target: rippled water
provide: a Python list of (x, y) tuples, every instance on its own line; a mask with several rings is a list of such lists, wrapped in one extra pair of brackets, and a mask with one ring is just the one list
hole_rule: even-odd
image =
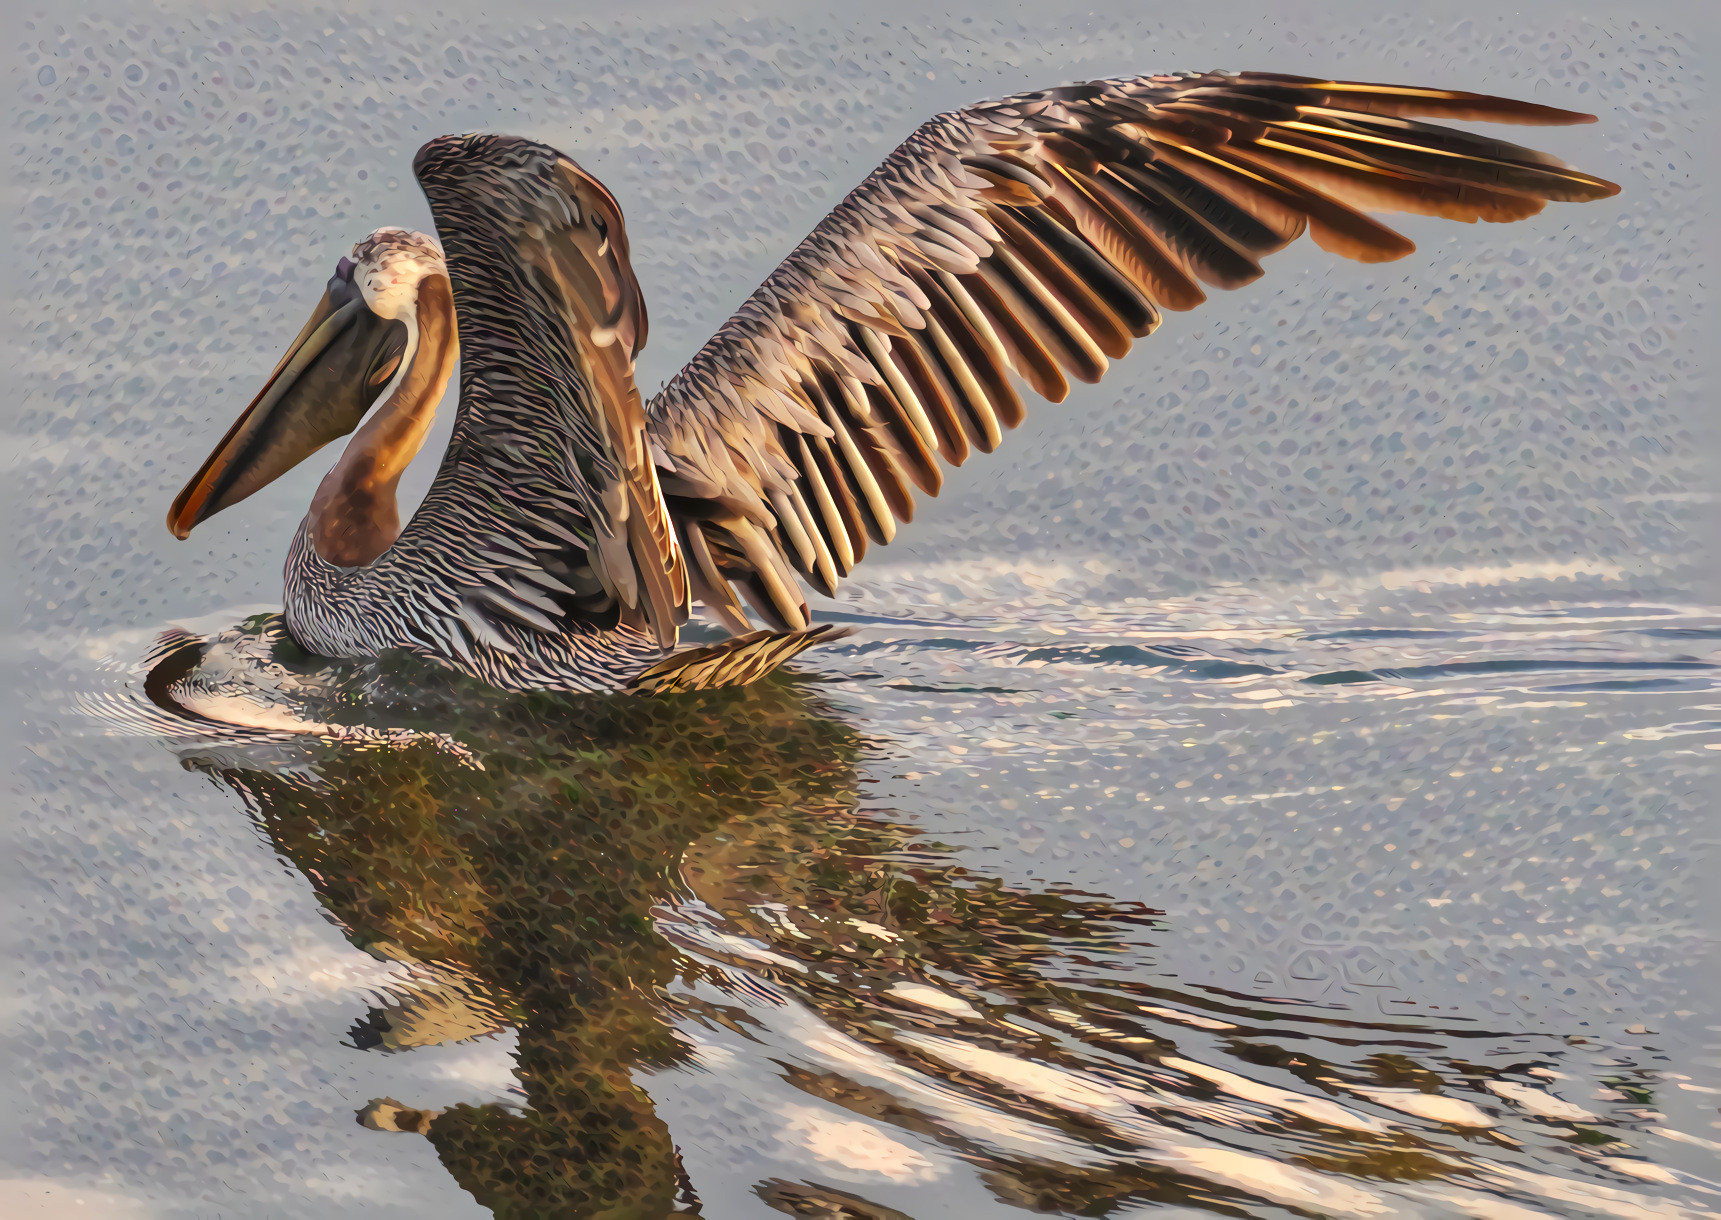
[[(855, 617), (863, 630), (802, 676), (738, 693), (653, 700), (501, 697), (402, 665), (328, 667), (282, 644), (272, 615), (169, 634), (134, 671), (68, 666), (100, 726), (44, 751), (50, 768), (124, 749), (148, 775), (171, 757), (213, 783), (201, 826), (175, 801), (117, 824), (102, 805), (103, 861), (120, 833), (151, 854), (103, 882), (145, 928), (208, 921), (226, 944), (189, 940), (130, 968), (159, 989), (183, 969), (218, 972), (233, 990), (188, 1006), (223, 1037), (116, 1023), (107, 1038), (140, 1042), (207, 1089), (222, 1072), (221, 1107), (166, 1137), (212, 1148), (260, 1109), (275, 1140), (234, 1161), (252, 1173), (301, 1160), (305, 1142), (381, 1140), (339, 1120), (362, 1106), (372, 1126), (423, 1128), (451, 1178), (501, 1215), (577, 1215), (619, 1198), (644, 1215), (702, 1200), (712, 1215), (748, 1214), (764, 1203), (799, 1214), (976, 1214), (1009, 1204), (1074, 1213), (1154, 1202), (1250, 1211), (1499, 1213), (1505, 1203), (1562, 1214), (1704, 1213), (1720, 1198), (1688, 1171), (1706, 1157), (1704, 1068), (1670, 1052), (1667, 1024), (1688, 1027), (1704, 928), (1681, 915), (1685, 859), (1704, 838), (1706, 745), (1721, 744), (1721, 614), (1647, 604), (1507, 604), (1460, 614), (1278, 614), (1241, 598), (1075, 617), (1016, 607), (1006, 620)], [(273, 718), (251, 733), (185, 717), (257, 722), (257, 707), (338, 729), (395, 730), (392, 739), (309, 744)], [(37, 1035), (46, 1062), (90, 1070), (71, 1038)], [(300, 912), (320, 907), (333, 927), (308, 937)]]
[[(1713, 783), (1721, 733), (1721, 615), (1700, 537), (1716, 452), (1701, 369), (1702, 88), (1684, 40), (1653, 22), (1543, 15), (1406, 21), (1333, 8), (1149, 29), (1128, 12), (872, 19), (763, 12), (725, 26), (647, 14), (613, 26), (505, 12), (480, 31), (415, 15), (41, 17), (17, 42), (20, 361), (10, 422), (20, 526), (6, 658), (19, 715), (16, 794), (5, 815), (12, 1032), (0, 1054), (19, 1097), (0, 1124), (0, 1211), (27, 1216), (980, 1216), (1051, 1213), (1707, 1215), (1721, 1211)], [(269, 601), (314, 468), (175, 545), (158, 522), (170, 494), (272, 362), (335, 255), (373, 223), (425, 223), (404, 167), (425, 135), (482, 125), (566, 144), (623, 199), (654, 315), (653, 378), (671, 370), (800, 234), (919, 117), (966, 100), (1083, 75), (1217, 64), (1468, 85), (1598, 110), (1601, 125), (1534, 139), (1625, 185), (1620, 200), (1500, 229), (1410, 225), (1424, 250), (1383, 270), (1287, 251), (1258, 288), (1169, 324), (1104, 385), (1040, 414), (990, 462), (980, 461), (825, 613), (860, 629), (782, 678), (742, 692), (651, 700), (504, 697), (398, 662), (330, 667), (282, 643)]]

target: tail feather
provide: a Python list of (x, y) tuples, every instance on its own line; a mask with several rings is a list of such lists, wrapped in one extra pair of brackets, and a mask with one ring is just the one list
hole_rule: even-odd
[(852, 628), (827, 624), (790, 632), (759, 630), (709, 645), (697, 646), (677, 651), (646, 668), (628, 684), (629, 689), (643, 693), (661, 693), (712, 689), (750, 684), (812, 646), (852, 635)]

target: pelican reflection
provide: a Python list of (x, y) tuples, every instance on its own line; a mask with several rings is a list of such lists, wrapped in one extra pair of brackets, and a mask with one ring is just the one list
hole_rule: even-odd
[(806, 1141), (800, 1174), (768, 1174), (755, 1186), (762, 1205), (801, 1216), (901, 1215), (866, 1186), (974, 1174), (998, 1205), (1092, 1216), (1151, 1200), (1241, 1214), (1525, 1211), (1702, 1214), (1705, 1187), (1640, 1158), (1654, 1073), (1565, 1036), (1377, 1019), (1187, 985), (1153, 968), (1154, 940), (1168, 934), (1159, 913), (1133, 902), (983, 874), (903, 815), (868, 805), (863, 769), (880, 751), (808, 679), (779, 674), (747, 687), (655, 697), (506, 694), (399, 657), (331, 669), (295, 651), (276, 619), (258, 619), (218, 640), (173, 637), (153, 664), (149, 727), (181, 737), (181, 758), (234, 789), (355, 947), (396, 965), (398, 985), (337, 1036), (384, 1054), (514, 1030), (519, 1094), (510, 1101), (431, 1108), (415, 1097), (374, 1099), (358, 1116), (367, 1127), (427, 1137), (456, 1181), (499, 1217), (699, 1215), (699, 1196), (655, 1103), (686, 1072), (726, 1062), (799, 1099), (782, 1128)]

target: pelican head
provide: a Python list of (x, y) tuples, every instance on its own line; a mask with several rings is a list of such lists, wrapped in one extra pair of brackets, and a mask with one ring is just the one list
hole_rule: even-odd
[(321, 300), (260, 391), (174, 500), (166, 523), (181, 540), (200, 522), (260, 490), (335, 439), (358, 432), (313, 498), (310, 520), (311, 541), (323, 559), (345, 566), (369, 563), (400, 534), (395, 492), (399, 477), (422, 445), (458, 354), (451, 288), (441, 247), (428, 235), (390, 227), (374, 231), (338, 262)]

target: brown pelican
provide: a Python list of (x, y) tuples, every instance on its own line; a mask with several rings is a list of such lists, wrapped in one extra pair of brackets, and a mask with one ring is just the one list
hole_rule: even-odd
[[(1419, 121), (1418, 117), (1525, 124), (1587, 123), (1592, 116), (1478, 94), (1254, 73), (1118, 78), (1023, 94), (938, 116), (919, 128), (825, 218), (657, 397), (643, 404), (633, 376), (648, 321), (616, 198), (568, 157), (531, 140), (488, 134), (437, 137), (413, 161), (442, 239), (386, 228), (358, 243), (259, 395), (173, 503), (168, 522), (176, 536), (252, 493), (330, 441), (358, 429), (318, 491), (287, 556), (286, 619), (305, 648), (336, 657), (405, 649), (511, 689), (694, 686), (746, 681), (817, 639), (796, 576), (825, 593), (913, 513), (913, 490), (936, 495), (944, 463), (993, 450), (1024, 415), (1021, 386), (1059, 402), (1072, 378), (1092, 383), (1162, 316), (1259, 277), (1259, 259), (1308, 231), (1323, 249), (1367, 263), (1406, 256), (1413, 243), (1364, 213), (1401, 210), (1470, 222), (1529, 218), (1550, 200), (1595, 201), (1618, 188), (1531, 149)], [(394, 488), (423, 441), (458, 354), (462, 379), (454, 434), (429, 495), (403, 530)], [(694, 599), (739, 637), (725, 645), (674, 651)], [(744, 602), (772, 629), (750, 635)]]

